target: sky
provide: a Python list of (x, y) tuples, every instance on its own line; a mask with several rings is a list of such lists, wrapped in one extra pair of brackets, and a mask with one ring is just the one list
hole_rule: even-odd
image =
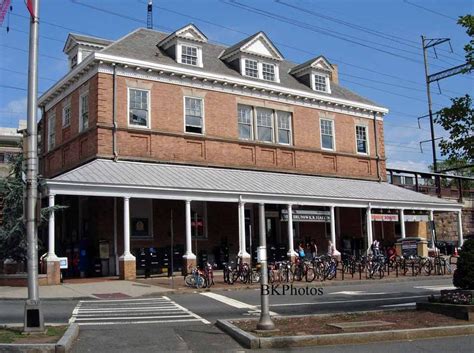
[[(432, 159), (431, 143), (423, 143), (423, 152), (419, 142), (430, 139), (429, 119), (421, 119), (419, 128), (417, 118), (428, 113), (425, 79), (421, 42), (421, 35), (431, 38), (451, 38), (452, 54), (447, 43), (437, 47), (437, 58), (432, 50), (428, 52), (429, 74), (464, 63), (464, 46), (469, 40), (465, 30), (456, 23), (458, 16), (474, 13), (474, 1), (463, 0), (235, 0), (154, 0), (153, 24), (156, 30), (171, 32), (193, 22), (213, 42), (230, 46), (251, 34), (264, 31), (287, 59), (298, 64), (322, 54), (331, 62), (338, 65), (341, 85), (389, 109), (390, 113), (384, 117), (385, 141), (388, 167), (410, 170), (426, 170)], [(39, 92), (45, 91), (68, 71), (66, 55), (62, 52), (68, 33), (80, 33), (115, 40), (140, 27), (146, 27), (146, 0), (40, 0)], [(17, 127), (19, 119), (26, 119), (26, 93), (27, 84), (29, 15), (23, 0), (12, 0), (13, 11), (7, 16), (0, 30), (0, 127)], [(451, 98), (473, 93), (474, 79), (471, 75), (457, 75), (440, 82), (441, 93), (435, 83), (431, 85), (434, 111), (449, 105)], [(436, 126), (436, 137), (449, 136), (441, 127)]]

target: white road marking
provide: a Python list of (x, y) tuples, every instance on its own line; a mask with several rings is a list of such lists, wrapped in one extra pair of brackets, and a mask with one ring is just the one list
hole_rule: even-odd
[(334, 292), (329, 294), (335, 294), (350, 295), (354, 296), (363, 295), (385, 295), (389, 293), (384, 292), (380, 292), (372, 293), (364, 291), (341, 291), (339, 292)]
[(274, 304), (270, 304), (271, 307), (288, 306), (314, 305), (338, 304), (343, 303), (367, 302), (376, 301), (385, 301), (394, 300), (409, 299), (422, 298), (426, 298), (426, 295), (421, 295), (417, 296), (398, 297), (390, 298), (380, 298), (362, 299), (346, 300), (330, 301), (320, 302), (292, 303)]
[[(257, 312), (260, 313), (260, 310), (258, 306), (253, 305), (242, 302), (216, 293), (208, 292), (203, 292), (205, 293), (200, 293), (200, 294), (218, 301), (235, 308), (242, 309), (248, 309), (250, 313), (254, 312), (253, 313)], [(270, 315), (278, 315), (277, 313), (270, 311)]]
[(75, 308), (69, 321), (71, 323), (75, 322), (81, 325), (107, 325), (130, 324), (136, 324), (199, 321), (207, 325), (211, 323), (196, 314), (176, 303), (167, 297), (164, 296), (159, 298), (149, 298), (109, 300), (83, 300), (79, 301)]
[(412, 303), (408, 303), (396, 304), (385, 305), (379, 306), (383, 308), (398, 307), (412, 307), (416, 306), (416, 302), (410, 302)]
[(455, 289), (455, 287), (453, 286), (439, 285), (435, 285), (433, 286), (415, 286), (412, 288), (419, 289), (423, 289), (432, 291), (449, 290)]

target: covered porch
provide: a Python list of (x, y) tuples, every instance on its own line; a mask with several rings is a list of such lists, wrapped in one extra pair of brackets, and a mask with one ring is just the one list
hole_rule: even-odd
[[(358, 249), (366, 253), (374, 238), (395, 240), (418, 232), (416, 218), (433, 220), (434, 212), (453, 212), (457, 213), (459, 246), (462, 244), (461, 205), (455, 202), (435, 198), (399, 188), (384, 182), (232, 169), (110, 160), (98, 159), (46, 181), (49, 206), (65, 198), (88, 201), (87, 205), (76, 210), (80, 224), (84, 211), (102, 215), (99, 233), (112, 233), (107, 250), (113, 259), (114, 272), (119, 274), (121, 279), (132, 279), (136, 277), (137, 260), (133, 248), (153, 246), (158, 241), (165, 246), (182, 243), (184, 268), (195, 265), (199, 249), (208, 248), (225, 237), (229, 248), (228, 256), (240, 256), (249, 262), (257, 245), (254, 235), (260, 223), (264, 223), (267, 237), (273, 236), (276, 244), (284, 244), (286, 257), (294, 258), (297, 244), (319, 236), (320, 253), (326, 251), (324, 240), (330, 240), (340, 249), (347, 247), (353, 238), (358, 238)], [(47, 266), (50, 283), (59, 283), (59, 264), (55, 249), (57, 242), (56, 230), (59, 224), (52, 213), (49, 220)], [(88, 228), (81, 224), (80, 229)], [(164, 222), (170, 227), (163, 227)]]

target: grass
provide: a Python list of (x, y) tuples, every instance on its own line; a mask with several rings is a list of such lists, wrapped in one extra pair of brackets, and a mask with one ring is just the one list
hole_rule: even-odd
[(46, 328), (46, 333), (40, 333), (22, 334), (22, 328), (0, 328), (0, 343), (8, 344), (9, 343), (50, 343), (57, 342), (67, 329), (67, 326), (51, 326)]

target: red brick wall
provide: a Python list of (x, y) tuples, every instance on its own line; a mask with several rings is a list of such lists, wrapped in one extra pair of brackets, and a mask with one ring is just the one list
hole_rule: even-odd
[[(273, 102), (255, 98), (246, 98), (226, 93), (195, 89), (169, 84), (121, 77), (117, 77), (117, 117), (118, 127), (117, 138), (118, 156), (123, 159), (158, 160), (166, 162), (172, 162), (297, 172), (373, 179), (377, 179), (373, 121), (337, 113), (328, 113), (310, 108)], [(56, 148), (44, 157), (45, 175), (50, 176), (71, 168), (94, 156), (112, 158), (113, 94), (113, 80), (111, 75), (99, 74), (90, 79), (90, 129), (78, 136), (78, 91), (72, 94), (72, 117), (71, 128), (62, 130), (61, 125), (62, 105), (58, 103), (56, 117), (57, 128)], [(237, 103), (269, 107), (274, 109), (293, 110), (293, 146), (242, 141), (238, 139)], [(128, 128), (127, 89), (130, 85), (151, 89), (151, 129)], [(184, 133), (183, 99), (186, 95), (204, 96), (205, 120), (205, 136)], [(335, 118), (336, 152), (321, 151), (319, 120), (321, 115)], [(369, 157), (356, 154), (355, 126), (358, 122), (368, 126), (368, 132), (370, 153)], [(384, 159), (383, 132), (383, 122), (377, 122), (379, 138), (379, 154)], [(385, 179), (385, 163), (383, 159), (379, 166)]]

